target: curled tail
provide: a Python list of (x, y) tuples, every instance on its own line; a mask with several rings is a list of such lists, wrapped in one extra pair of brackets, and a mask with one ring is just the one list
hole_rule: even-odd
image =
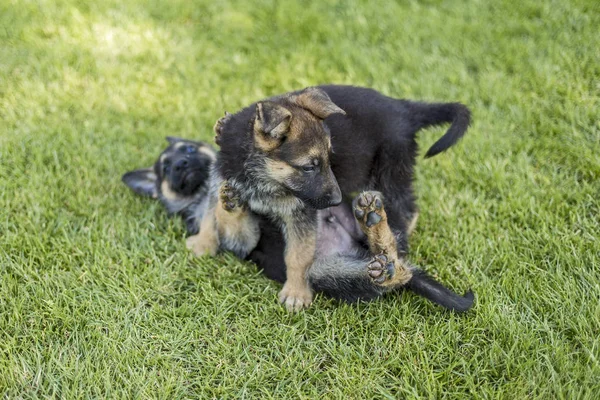
[(470, 309), (474, 302), (474, 295), (472, 291), (466, 292), (464, 296), (460, 296), (444, 286), (422, 270), (415, 268), (412, 271), (413, 275), (411, 279), (405, 286), (407, 288), (417, 294), (445, 308), (458, 312), (464, 312)]
[(446, 123), (452, 123), (447, 132), (436, 142), (430, 147), (425, 156), (427, 158), (434, 156), (454, 145), (466, 132), (470, 124), (470, 110), (462, 104), (458, 103), (413, 103), (411, 109), (412, 116), (414, 117), (419, 125), (419, 128)]

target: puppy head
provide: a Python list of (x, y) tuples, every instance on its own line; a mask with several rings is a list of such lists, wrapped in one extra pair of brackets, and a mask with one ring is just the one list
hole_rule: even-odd
[(211, 167), (216, 157), (216, 153), (208, 144), (174, 137), (167, 137), (169, 145), (161, 154), (153, 167), (131, 171), (123, 175), (122, 181), (135, 192), (141, 195), (160, 199), (170, 212), (177, 212), (196, 195), (199, 189), (205, 186), (208, 182)]
[(265, 158), (265, 173), (271, 180), (281, 184), (313, 208), (321, 209), (340, 204), (342, 199), (341, 191), (330, 167), (331, 142), (330, 133), (323, 120), (333, 114), (346, 114), (343, 110), (333, 103), (325, 92), (317, 88), (307, 88), (301, 92), (257, 103), (253, 129), (254, 150)]

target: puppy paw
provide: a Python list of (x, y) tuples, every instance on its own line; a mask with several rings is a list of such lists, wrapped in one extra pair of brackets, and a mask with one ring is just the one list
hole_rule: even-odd
[(381, 194), (377, 192), (372, 191), (370, 192), (363, 192), (353, 200), (353, 210), (356, 220), (361, 224), (362, 228), (367, 230), (376, 226), (385, 220), (385, 212), (383, 208), (383, 200)]
[(308, 308), (312, 302), (313, 294), (310, 288), (306, 285), (302, 286), (293, 285), (288, 282), (286, 282), (279, 294), (279, 299), (280, 303), (284, 304), (287, 310), (291, 312), (297, 312), (304, 308)]
[(380, 254), (373, 257), (367, 266), (367, 271), (370, 278), (373, 282), (380, 285), (393, 278), (395, 274), (395, 268), (394, 261), (389, 259), (385, 254)]
[(231, 212), (237, 208), (241, 206), (238, 194), (237, 192), (231, 185), (227, 180), (221, 184), (219, 192), (219, 198), (222, 206), (225, 211)]
[(222, 132), (223, 126), (231, 119), (232, 115), (226, 111), (225, 110), (225, 115), (218, 120), (216, 122), (213, 128), (213, 132), (214, 131), (216, 135), (215, 140), (218, 145), (220, 145), (219, 140), (220, 142), (220, 137)]
[(213, 241), (207, 240), (200, 235), (202, 234), (199, 234), (188, 237), (186, 240), (186, 247), (199, 257), (207, 255), (210, 256), (216, 256), (218, 249), (218, 244), (214, 243)]

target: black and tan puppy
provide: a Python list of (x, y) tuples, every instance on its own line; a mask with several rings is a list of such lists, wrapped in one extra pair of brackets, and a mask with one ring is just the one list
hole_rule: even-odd
[[(213, 254), (224, 237), (237, 248), (253, 249), (259, 239), (246, 232), (259, 232), (258, 215), (274, 223), (282, 232), (285, 242), (286, 281), (279, 298), (290, 309), (296, 310), (309, 305), (312, 300), (311, 280), (307, 273), (316, 260), (319, 228), (319, 209), (339, 210), (341, 219), (347, 219), (346, 209), (356, 194), (365, 191), (379, 191), (387, 201), (386, 217), (375, 211), (383, 208), (380, 194), (368, 196), (377, 199), (375, 208), (366, 211), (368, 201), (354, 201), (354, 213), (364, 233), (370, 237), (364, 229), (376, 226), (383, 220), (394, 242), (394, 255), (391, 260), (397, 279), (395, 286), (405, 284), (432, 299), (436, 297), (423, 274), (414, 272), (403, 257), (407, 250), (407, 234), (417, 215), (412, 187), (413, 171), (417, 148), (415, 137), (418, 130), (429, 125), (452, 122), (450, 129), (428, 152), (427, 156), (435, 155), (455, 143), (465, 132), (469, 123), (469, 110), (459, 104), (426, 104), (388, 98), (370, 89), (343, 86), (323, 86), (274, 97), (254, 104), (233, 115), (228, 115), (217, 122), (215, 129), (221, 150), (217, 158), (215, 182), (223, 181), (218, 201), (209, 206), (202, 222), (200, 233), (188, 240), (188, 246), (197, 254)], [(229, 236), (214, 232), (222, 226), (231, 227)], [(385, 237), (386, 249), (390, 250), (390, 239)], [(346, 208), (336, 208), (343, 201)], [(463, 299), (470, 305), (472, 299)]]
[(199, 223), (207, 206), (210, 180), (211, 169), (216, 159), (216, 151), (206, 143), (174, 137), (166, 137), (169, 145), (161, 154), (153, 166), (128, 172), (122, 176), (123, 182), (138, 194), (151, 197), (160, 200), (170, 214), (181, 216), (185, 222), (188, 233), (197, 234), (199, 230)]
[[(466, 311), (472, 304), (472, 295), (462, 297), (455, 294), (398, 257), (394, 238), (388, 225), (381, 195), (376, 192), (364, 192), (355, 199), (355, 214), (361, 218), (355, 219), (349, 206), (345, 204), (317, 211), (317, 242), (315, 259), (307, 273), (309, 284), (315, 290), (344, 301), (369, 300), (403, 286), (407, 278), (403, 271), (409, 270), (413, 274), (420, 274), (421, 280), (411, 279), (406, 287), (412, 289), (444, 307), (458, 311)], [(122, 179), (132, 190), (142, 195), (159, 199), (168, 210), (184, 217), (189, 235), (197, 234), (201, 219), (210, 203), (219, 203), (228, 217), (248, 212), (237, 204), (234, 194), (227, 185), (213, 185), (213, 190), (209, 192), (209, 173), (214, 159), (212, 149), (204, 143), (169, 137), (169, 146), (163, 151), (153, 167), (127, 172)], [(286, 280), (283, 237), (278, 227), (267, 219), (254, 215), (258, 222), (260, 238), (254, 248), (245, 255), (237, 249), (237, 255), (255, 262), (268, 277), (282, 283)], [(221, 250), (231, 250), (231, 244), (220, 239), (226, 232), (222, 230), (215, 235)], [(402, 261), (403, 267), (398, 272), (396, 267)], [(422, 287), (411, 285), (411, 282), (418, 282)], [(186, 176), (189, 183), (181, 184)], [(173, 169), (173, 165), (178, 163), (181, 167)]]

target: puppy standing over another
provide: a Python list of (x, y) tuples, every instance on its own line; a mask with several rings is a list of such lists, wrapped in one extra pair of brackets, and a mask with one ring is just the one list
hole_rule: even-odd
[[(406, 284), (415, 291), (443, 304), (441, 292), (436, 294), (429, 278), (411, 268), (403, 256), (407, 250), (407, 234), (417, 215), (412, 188), (413, 170), (417, 148), (415, 137), (418, 130), (429, 125), (453, 122), (448, 132), (429, 149), (427, 156), (435, 155), (454, 144), (465, 132), (469, 123), (469, 110), (457, 103), (427, 104), (389, 98), (369, 89), (344, 86), (323, 86), (274, 97), (254, 104), (233, 115), (228, 115), (217, 122), (215, 128), (221, 150), (217, 158), (216, 181), (224, 180), (219, 199), (209, 207), (202, 221), (200, 233), (187, 241), (196, 254), (215, 254), (222, 233), (215, 233), (220, 226), (236, 222), (227, 241), (249, 251), (256, 246), (258, 239), (246, 232), (257, 232), (259, 225), (256, 215), (261, 215), (274, 222), (282, 231), (285, 241), (285, 259), (287, 278), (279, 298), (292, 311), (308, 306), (313, 299), (307, 272), (315, 260), (319, 227), (318, 210), (337, 207), (344, 199), (346, 206), (361, 191), (380, 191), (388, 204), (386, 216), (375, 211), (382, 210), (382, 196), (378, 193), (365, 193), (354, 202), (354, 214), (366, 236), (370, 238), (366, 228), (378, 225), (383, 219), (390, 228), (386, 248), (389, 254), (393, 242), (394, 255), (391, 260), (399, 285)], [(236, 210), (235, 214), (227, 215), (222, 209)], [(468, 308), (473, 300), (465, 298)], [(367, 198), (374, 199), (375, 208)], [(242, 207), (228, 207), (237, 204)]]

